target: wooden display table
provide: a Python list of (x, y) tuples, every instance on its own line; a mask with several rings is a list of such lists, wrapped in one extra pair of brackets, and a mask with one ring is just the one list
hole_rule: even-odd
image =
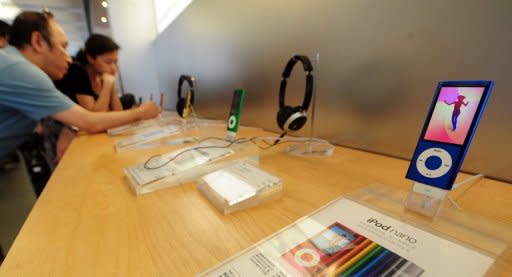
[[(339, 196), (374, 183), (385, 184), (404, 191), (409, 189), (412, 182), (404, 178), (408, 161), (337, 146), (332, 157), (298, 157), (287, 154), (285, 144), (260, 152), (260, 167), (283, 179), (283, 197), (279, 200), (224, 216), (202, 196), (193, 183), (181, 185), (138, 196), (131, 191), (123, 174), (123, 168), (145, 159), (154, 154), (168, 152), (178, 146), (170, 146), (115, 154), (114, 141), (120, 138), (101, 135), (79, 136), (72, 144), (30, 214), (0, 269), (0, 276), (190, 276), (200, 273), (315, 210)], [(512, 200), (512, 186), (506, 183), (485, 179), (473, 186), (465, 187), (452, 193), (456, 197), (458, 193), (463, 193), (457, 203), (465, 210), (512, 227), (512, 209), (508, 208)], [(273, 135), (262, 131), (242, 129), (241, 136)]]

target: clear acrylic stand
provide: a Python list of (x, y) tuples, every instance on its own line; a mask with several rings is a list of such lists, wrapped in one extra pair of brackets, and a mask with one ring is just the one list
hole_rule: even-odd
[[(130, 150), (131, 151), (136, 150), (147, 149), (169, 145), (176, 145), (185, 144), (198, 141), (198, 136), (200, 128), (197, 123), (198, 122), (197, 117), (193, 111), (187, 119), (180, 118), (174, 112), (167, 112), (163, 113), (157, 118), (132, 127), (122, 129), (123, 134), (133, 134), (129, 137), (124, 137), (116, 141), (115, 144), (116, 152), (119, 153)], [(117, 134), (120, 134), (118, 129)]]
[(185, 138), (183, 143), (186, 143), (186, 141), (198, 141), (200, 137), (199, 134), (200, 134), (199, 117), (194, 108), (191, 104), (190, 109), (190, 114), (186, 117), (188, 118), (182, 118), (181, 121), (182, 136)]
[[(423, 216), (402, 207), (407, 192), (380, 184), (374, 184), (349, 193), (328, 203), (319, 209), (276, 232), (243, 251), (198, 275), (200, 276), (371, 276), (412, 276), (509, 276), (512, 269), (512, 252), (510, 247), (512, 239), (511, 227), (454, 209), (443, 209), (435, 219)], [(385, 248), (387, 252), (400, 257), (392, 262), (373, 252), (372, 247)]]
[(154, 147), (153, 143), (164, 138), (171, 136), (180, 135), (180, 129), (179, 125), (172, 124), (165, 126), (156, 126), (152, 128), (147, 129), (129, 137), (126, 137), (115, 142), (115, 148), (117, 153), (119, 153), (130, 150), (143, 149)]
[[(411, 187), (411, 188), (404, 203), (405, 208), (406, 208), (426, 216), (433, 217), (438, 215), (444, 205), (446, 199), (448, 199), (454, 207), (458, 208), (458, 205), (447, 195), (450, 191), (441, 189), (428, 185), (416, 182)], [(478, 174), (454, 185), (452, 189), (456, 189), (465, 184), (476, 182), (485, 176), (482, 174)]]
[(311, 112), (310, 127), (310, 134), (309, 139), (299, 143), (291, 144), (288, 147), (288, 152), (293, 155), (300, 156), (332, 156), (334, 152), (334, 146), (327, 141), (322, 139), (314, 138), (314, 131), (315, 117), (316, 103), (317, 85), (319, 81), (319, 72), (320, 56), (317, 51), (312, 61), (314, 68), (313, 72), (314, 76), (313, 91)]
[(345, 197), (364, 205), (370, 208), (393, 217), (423, 230), (450, 240), (455, 243), (463, 245), (476, 250), (496, 260), (493, 265), (486, 274), (486, 276), (504, 276), (505, 272), (510, 272), (512, 269), (511, 263), (512, 259), (512, 231), (509, 227), (497, 222), (484, 218), (475, 215), (465, 211), (447, 206), (440, 209), (435, 212), (435, 217), (427, 216), (422, 212), (418, 213), (417, 209), (404, 208), (404, 201), (410, 201), (406, 192), (383, 185), (379, 184), (375, 184), (349, 194)]
[(203, 176), (198, 181), (197, 186), (200, 192), (219, 210), (225, 215), (240, 210), (257, 206), (269, 201), (280, 198), (282, 193), (282, 183), (281, 179), (259, 168), (253, 162), (244, 160), (233, 164)]
[(162, 146), (173, 145), (178, 145), (190, 143), (198, 141), (199, 128), (197, 125), (197, 116), (192, 109), (190, 115), (186, 118), (181, 118), (174, 112), (166, 112), (161, 114), (158, 123), (136, 130), (135, 134), (129, 137), (116, 141), (115, 146), (118, 153), (130, 150), (135, 150), (148, 149)]
[(135, 165), (125, 168), (124, 172), (132, 188), (137, 195), (142, 194), (196, 180), (201, 176), (241, 160), (249, 160), (256, 164), (259, 162), (259, 155), (258, 148), (252, 144), (230, 144), (226, 142), (221, 142), (213, 140), (206, 140), (193, 146), (183, 148), (161, 155), (146, 158)]
[(216, 137), (221, 138), (225, 137), (225, 133), (219, 133), (220, 131), (225, 132), (225, 128), (218, 128), (226, 126), (226, 121), (222, 120), (212, 120), (203, 118), (191, 105), (191, 111), (189, 116), (187, 119), (183, 119), (182, 123), (182, 127), (183, 131), (193, 136), (199, 140), (209, 137)]
[(175, 115), (171, 113), (167, 112), (163, 112), (156, 118), (146, 120), (142, 120), (131, 123), (113, 128), (107, 130), (107, 134), (111, 136), (133, 135), (136, 134), (147, 131), (148, 129), (152, 129), (160, 127), (179, 122), (179, 118)]

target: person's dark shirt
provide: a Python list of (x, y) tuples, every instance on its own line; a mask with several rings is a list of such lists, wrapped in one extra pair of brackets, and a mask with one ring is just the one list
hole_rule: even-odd
[(65, 76), (60, 80), (54, 82), (55, 86), (63, 93), (67, 96), (73, 101), (78, 104), (77, 95), (87, 95), (92, 96), (96, 101), (98, 97), (97, 94), (93, 91), (88, 74), (84, 66), (79, 63), (74, 62), (70, 66)]

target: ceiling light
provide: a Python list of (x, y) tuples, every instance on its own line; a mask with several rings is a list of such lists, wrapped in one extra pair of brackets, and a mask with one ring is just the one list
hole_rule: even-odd
[(101, 22), (106, 23), (108, 22), (106, 21), (108, 21), (106, 17), (103, 16), (100, 18)]
[(108, 5), (107, 1), (102, 1), (101, 5), (105, 8), (109, 7), (108, 6)]

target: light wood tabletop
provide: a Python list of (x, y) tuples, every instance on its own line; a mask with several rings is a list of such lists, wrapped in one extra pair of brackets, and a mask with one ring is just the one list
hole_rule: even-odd
[[(73, 142), (31, 212), (0, 269), (0, 276), (192, 276), (204, 271), (344, 194), (375, 183), (383, 184), (405, 191), (409, 189), (411, 181), (404, 178), (409, 161), (337, 146), (333, 157), (300, 157), (288, 155), (286, 143), (260, 152), (260, 167), (283, 179), (283, 193), (282, 198), (257, 207), (224, 215), (204, 198), (193, 183), (184, 184), (137, 196), (131, 189), (123, 173), (124, 168), (158, 153), (165, 153), (179, 146), (165, 146), (149, 149), (115, 153), (114, 142), (120, 137), (110, 137), (105, 134), (79, 136)], [(512, 186), (507, 183), (485, 179), (476, 184), (452, 193), (455, 197), (461, 193), (458, 202), (462, 209), (478, 216), (492, 219), (512, 228), (512, 209), (507, 208), (512, 202)], [(260, 130), (242, 128), (241, 136), (274, 135)], [(464, 173), (459, 179), (467, 177)]]

